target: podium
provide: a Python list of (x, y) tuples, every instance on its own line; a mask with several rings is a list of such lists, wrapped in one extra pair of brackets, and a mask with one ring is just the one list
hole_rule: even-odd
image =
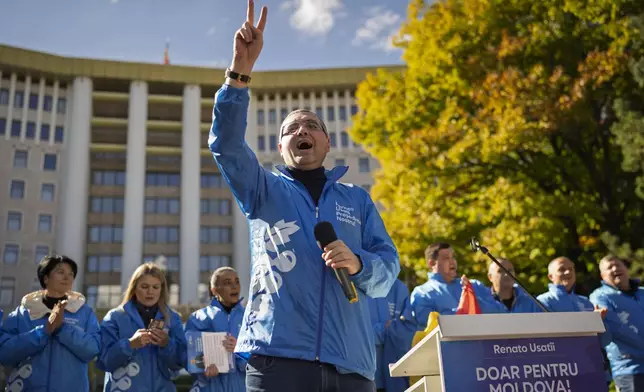
[(608, 392), (598, 334), (605, 331), (601, 316), (595, 312), (454, 315), (438, 316), (438, 326), (395, 363), (389, 365), (390, 375), (394, 377), (422, 376), (420, 380), (408, 388), (407, 392)]

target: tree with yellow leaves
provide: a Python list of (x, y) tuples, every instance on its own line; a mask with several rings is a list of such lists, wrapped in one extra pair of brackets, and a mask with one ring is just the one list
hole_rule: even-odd
[[(623, 118), (639, 118), (642, 131), (643, 87), (637, 83), (634, 65), (643, 52), (640, 19), (644, 9), (644, 2), (637, 0), (449, 0), (431, 2), (412, 0), (397, 45), (403, 48), (406, 68), (399, 72), (382, 71), (368, 77), (358, 88), (357, 97), (360, 109), (350, 133), (382, 163), (372, 192), (383, 206), (386, 223), (401, 253), (403, 264), (424, 274), (423, 249), (431, 242), (448, 241), (461, 251), (461, 262), (475, 258), (465, 251), (470, 237), (476, 235), (495, 254), (509, 258), (534, 291), (544, 290), (547, 264), (554, 256), (565, 255), (576, 261), (579, 278), (592, 287), (598, 282), (597, 260), (610, 244), (626, 244), (633, 250), (644, 248), (644, 199), (637, 196), (637, 177), (642, 175), (644, 164), (624, 165), (632, 153), (624, 152)], [(466, 262), (459, 269), (474, 276), (484, 276), (487, 269), (479, 254), (476, 262)]]

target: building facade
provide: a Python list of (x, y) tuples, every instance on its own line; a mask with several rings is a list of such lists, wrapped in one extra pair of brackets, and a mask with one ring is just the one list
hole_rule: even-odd
[[(109, 308), (117, 305), (133, 271), (144, 261), (162, 262), (169, 273), (171, 303), (195, 305), (207, 301), (209, 274), (219, 266), (230, 265), (238, 270), (244, 292), (248, 292), (249, 270), (248, 226), (208, 150), (207, 139), (211, 124), (213, 96), (224, 81), (223, 69), (215, 69), (68, 58), (0, 45), (0, 178), (6, 190), (0, 193), (0, 309), (14, 309), (24, 294), (39, 288), (36, 272), (37, 262), (50, 251), (68, 255), (80, 265), (74, 288), (84, 293), (92, 307)], [(360, 146), (353, 142), (346, 131), (356, 110), (355, 87), (374, 68), (254, 72), (246, 138), (263, 166), (270, 169), (282, 162), (278, 151), (279, 125), (288, 112), (299, 107), (315, 110), (327, 124), (333, 146), (324, 166), (347, 165), (351, 168), (343, 180), (369, 189), (376, 163)]]

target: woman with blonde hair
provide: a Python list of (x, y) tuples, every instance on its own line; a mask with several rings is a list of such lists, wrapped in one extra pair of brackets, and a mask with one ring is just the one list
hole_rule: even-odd
[(180, 316), (168, 306), (168, 287), (163, 271), (154, 263), (145, 263), (137, 268), (131, 278), (120, 306), (110, 311), (103, 320), (101, 328), (102, 349), (96, 365), (106, 372), (105, 376), (104, 391), (137, 391), (142, 390), (154, 392), (167, 391), (177, 391), (173, 381), (183, 366), (186, 355), (186, 346)]

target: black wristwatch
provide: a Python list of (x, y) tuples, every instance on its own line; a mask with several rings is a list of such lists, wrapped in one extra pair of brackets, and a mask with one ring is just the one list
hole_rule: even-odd
[(251, 77), (248, 75), (239, 74), (239, 73), (233, 71), (229, 68), (227, 68), (225, 74), (226, 77), (240, 82), (248, 84), (251, 80)]

